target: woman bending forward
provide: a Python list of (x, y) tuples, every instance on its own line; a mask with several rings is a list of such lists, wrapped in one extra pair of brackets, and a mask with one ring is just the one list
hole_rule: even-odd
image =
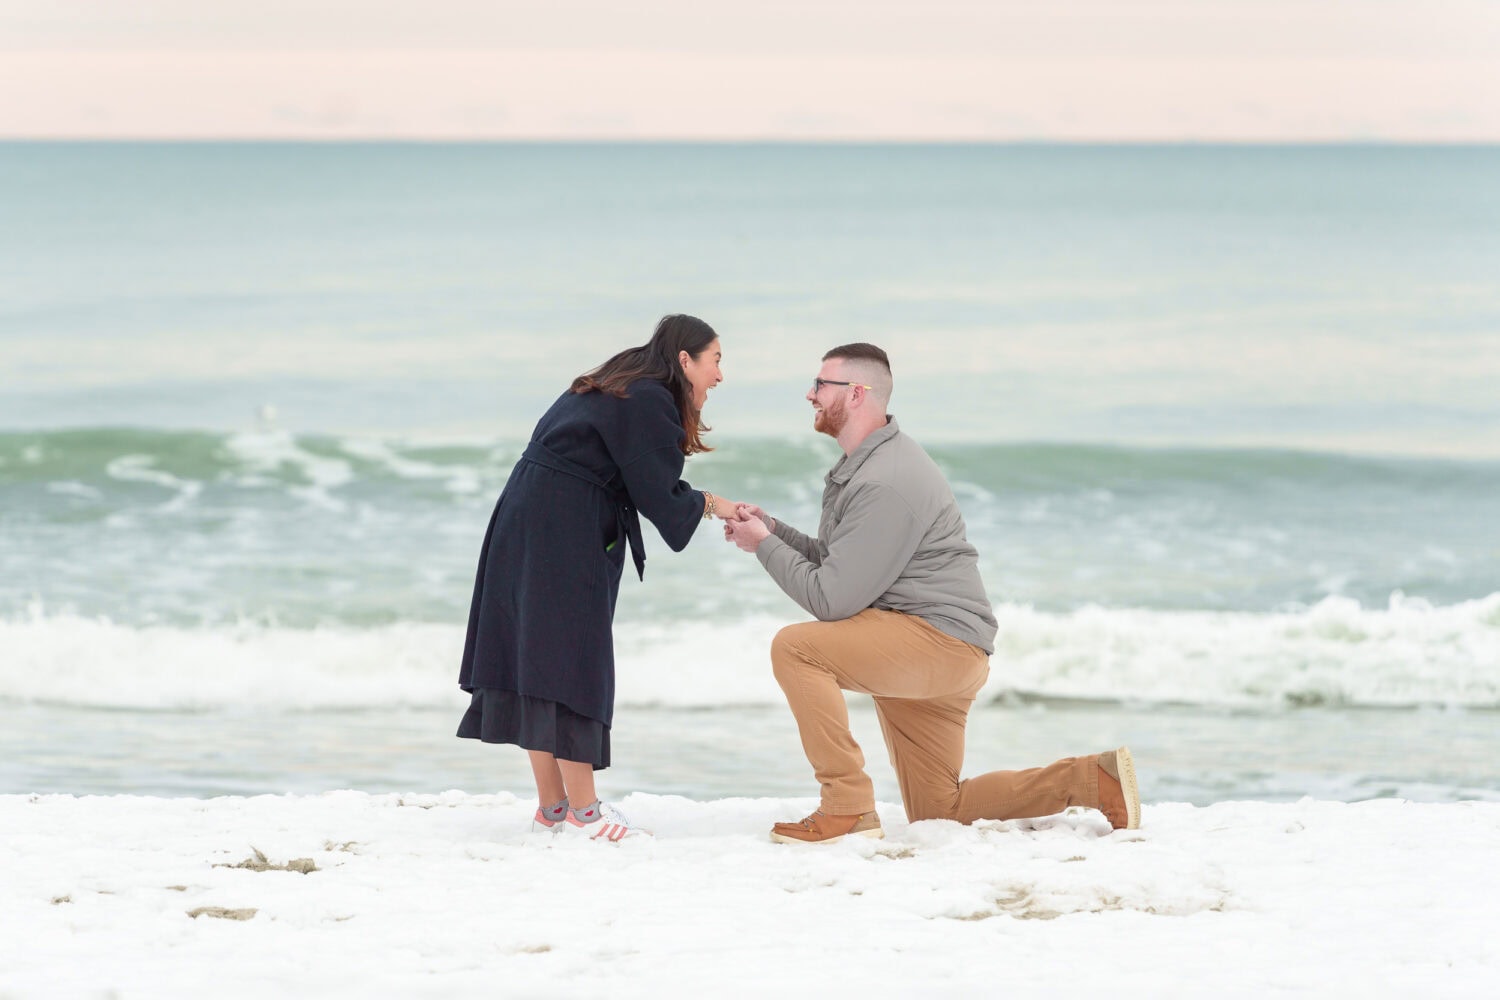
[(647, 517), (674, 551), (682, 551), (703, 518), (734, 518), (740, 505), (695, 489), (680, 479), (686, 457), (705, 450), (701, 413), (709, 389), (721, 382), (721, 343), (711, 327), (694, 316), (676, 315), (662, 318), (648, 344), (623, 351), (575, 381), (541, 418), (498, 500), (482, 545), (459, 682), (473, 697), (456, 735), (527, 749), (540, 801), (533, 829), (581, 831), (594, 838), (616, 840), (633, 832), (628, 819), (596, 796), (593, 771), (608, 767), (614, 693), (613, 616), (623, 568), (628, 557), (643, 580), (645, 559), (638, 514)]

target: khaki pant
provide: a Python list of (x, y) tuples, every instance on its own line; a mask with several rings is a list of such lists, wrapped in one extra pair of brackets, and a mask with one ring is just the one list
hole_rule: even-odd
[(830, 815), (851, 815), (874, 810), (873, 784), (864, 771), (864, 755), (850, 732), (843, 689), (872, 695), (909, 821), (946, 817), (966, 824), (979, 819), (1009, 819), (1050, 815), (1072, 806), (1098, 807), (1098, 772), (1094, 757), (1067, 758), (1042, 767), (1019, 771), (995, 771), (960, 781), (968, 710), (988, 675), (988, 656), (981, 649), (944, 634), (918, 617), (870, 608), (846, 620), (797, 624), (780, 630), (772, 645), (772, 666), (797, 722), (805, 752), (821, 785), (821, 806)]

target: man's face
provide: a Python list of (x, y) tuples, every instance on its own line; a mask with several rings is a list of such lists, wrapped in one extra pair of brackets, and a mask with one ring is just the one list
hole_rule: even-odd
[[(847, 405), (849, 386), (828, 384), (819, 386), (815, 383), (806, 396), (814, 409), (814, 430), (836, 438), (846, 425), (848, 418)], [(841, 372), (841, 359), (834, 359), (823, 363), (817, 378), (837, 381), (848, 381)]]

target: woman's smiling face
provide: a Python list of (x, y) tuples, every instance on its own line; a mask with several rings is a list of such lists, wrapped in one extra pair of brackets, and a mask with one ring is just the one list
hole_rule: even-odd
[(678, 355), (685, 376), (692, 387), (694, 407), (700, 411), (704, 408), (709, 390), (724, 380), (720, 366), (722, 358), (721, 341), (716, 338), (701, 351), (696, 358), (683, 351)]

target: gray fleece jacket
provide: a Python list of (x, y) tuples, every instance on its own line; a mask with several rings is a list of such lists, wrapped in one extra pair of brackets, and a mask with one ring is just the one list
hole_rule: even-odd
[(997, 624), (977, 568), (977, 550), (966, 540), (965, 525), (949, 485), (935, 463), (915, 441), (901, 433), (893, 416), (885, 427), (872, 432), (853, 453), (840, 459), (826, 477), (818, 538), (812, 538), (777, 520), (774, 531), (757, 549), (757, 558), (787, 595), (821, 621), (846, 619), (870, 607), (918, 616), (942, 632), (993, 653)]

